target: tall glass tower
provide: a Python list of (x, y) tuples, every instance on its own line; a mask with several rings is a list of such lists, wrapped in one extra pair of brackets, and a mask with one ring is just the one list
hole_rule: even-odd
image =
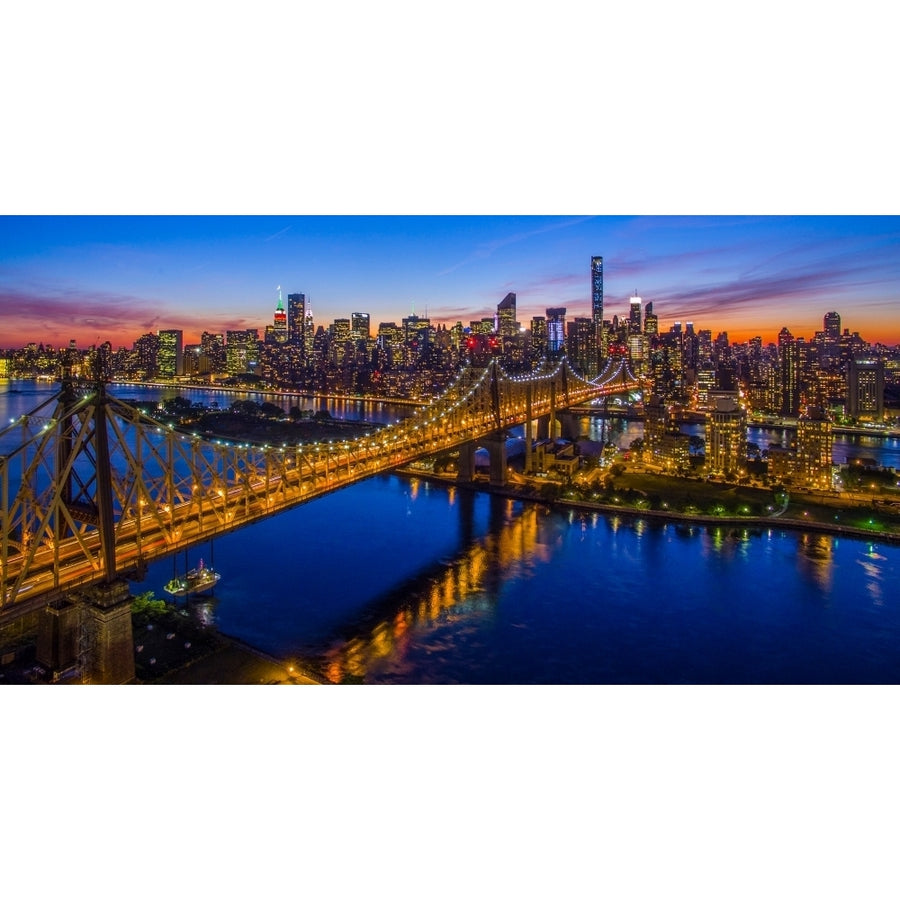
[(591, 263), (592, 308), (592, 320), (594, 325), (598, 332), (602, 326), (603, 320), (603, 256), (591, 256)]

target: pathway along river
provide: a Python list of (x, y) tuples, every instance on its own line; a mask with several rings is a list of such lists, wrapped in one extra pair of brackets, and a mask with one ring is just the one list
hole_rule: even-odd
[[(213, 598), (191, 603), (196, 613), (226, 632), (274, 655), (308, 662), (330, 680), (393, 683), (890, 683), (900, 682), (900, 546), (769, 528), (700, 527), (600, 514), (580, 514), (413, 479), (383, 474), (215, 541), (214, 560), (223, 577)], [(0, 396), (7, 419), (38, 404), (33, 385), (15, 383), (26, 393)], [(134, 591), (154, 590), (159, 596), (174, 567), (169, 559), (155, 564)], [(383, 421), (400, 413), (385, 406), (356, 411), (351, 416)], [(189, 554), (192, 566), (201, 555), (209, 562), (210, 547), (201, 545)], [(120, 388), (119, 395), (151, 398), (159, 393)]]

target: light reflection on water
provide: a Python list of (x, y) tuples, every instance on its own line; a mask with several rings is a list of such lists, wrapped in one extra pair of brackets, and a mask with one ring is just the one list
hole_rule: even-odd
[[(554, 510), (457, 488), (381, 475), (216, 541), (216, 567), (224, 575), (213, 599), (194, 604), (197, 615), (268, 653), (311, 660), (333, 681), (522, 683), (827, 682), (900, 682), (900, 605), (893, 602), (900, 573), (900, 547), (779, 530), (706, 527), (627, 516)], [(172, 572), (172, 559), (153, 565), (147, 579), (134, 589), (160, 591)], [(32, 409), (37, 398), (13, 395), (11, 405)]]
[[(399, 479), (383, 478), (378, 498), (370, 494), (370, 514), (390, 520), (393, 506), (415, 496), (415, 516), (429, 517), (432, 542), (445, 529), (456, 549), (424, 553), (412, 574), (366, 594), (349, 569), (306, 581), (311, 601), (286, 629), (263, 629), (262, 636), (243, 635), (229, 623), (237, 598), (222, 602), (217, 611), (222, 628), (274, 653), (311, 659), (330, 681), (453, 683), (895, 682), (900, 678), (900, 666), (895, 649), (900, 633), (900, 612), (884, 602), (883, 585), (898, 575), (900, 547), (877, 548), (855, 541), (785, 531), (662, 523), (637, 517), (573, 513), (421, 482), (416, 488)], [(265, 590), (254, 597), (261, 617), (280, 623), (285, 617), (286, 600)], [(321, 627), (306, 622), (333, 601), (343, 601), (343, 612)], [(399, 536), (392, 552), (415, 556), (415, 547)]]

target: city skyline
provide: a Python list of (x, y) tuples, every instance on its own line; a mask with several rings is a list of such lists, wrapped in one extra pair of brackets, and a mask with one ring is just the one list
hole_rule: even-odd
[(900, 218), (871, 216), (800, 217), (644, 216), (629, 217), (495, 216), (126, 216), (4, 217), (0, 217), (0, 347), (11, 348), (34, 340), (58, 346), (75, 339), (80, 347), (108, 339), (114, 346), (129, 346), (142, 333), (182, 328), (186, 342), (199, 342), (200, 332), (263, 327), (271, 322), (279, 293), (305, 292), (317, 325), (361, 311), (371, 315), (372, 328), (414, 313), (445, 325), (492, 316), (506, 292), (516, 292), (521, 325), (552, 307), (566, 307), (568, 319), (592, 315), (590, 257), (604, 257), (603, 318), (628, 317), (629, 297), (635, 292), (653, 305), (663, 331), (677, 321), (728, 333), (730, 341), (745, 341), (756, 334), (773, 343), (782, 327), (807, 338), (820, 329), (825, 312), (838, 311), (844, 327), (873, 343), (900, 344), (900, 317), (892, 316), (900, 293)]

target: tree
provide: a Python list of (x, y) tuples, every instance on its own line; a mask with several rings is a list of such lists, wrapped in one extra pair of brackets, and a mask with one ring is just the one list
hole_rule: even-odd
[(163, 407), (168, 414), (179, 416), (186, 415), (192, 411), (192, 402), (186, 398), (178, 396), (163, 400)]
[(259, 410), (262, 415), (268, 418), (280, 418), (285, 414), (282, 408), (270, 402), (263, 402), (260, 407)]
[(232, 412), (239, 415), (256, 416), (260, 415), (260, 406), (255, 401), (249, 400), (236, 400), (231, 405)]

